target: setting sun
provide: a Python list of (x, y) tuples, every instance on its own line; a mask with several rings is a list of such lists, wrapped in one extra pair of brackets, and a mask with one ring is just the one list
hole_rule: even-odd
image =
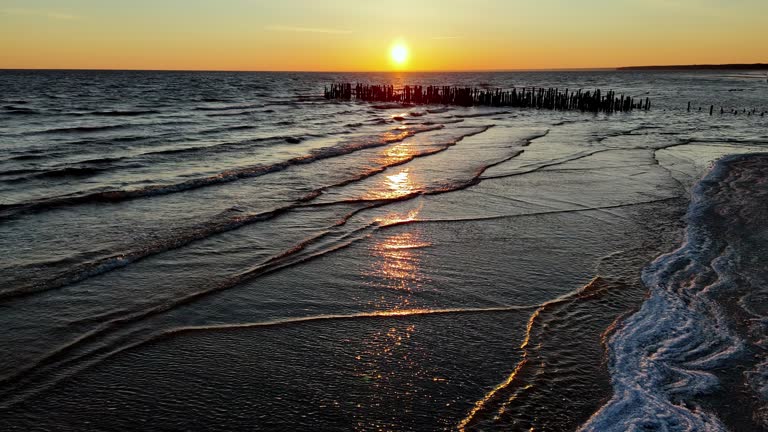
[(390, 52), (390, 56), (395, 65), (400, 66), (404, 65), (408, 58), (408, 50), (407, 46), (402, 43), (397, 43), (392, 47)]

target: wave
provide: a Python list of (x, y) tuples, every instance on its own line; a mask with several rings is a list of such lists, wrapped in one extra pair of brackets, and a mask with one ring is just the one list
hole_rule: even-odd
[[(393, 162), (391, 164), (370, 170), (362, 174), (333, 185), (328, 186), (312, 191), (303, 199), (298, 200), (303, 205), (328, 205), (364, 203), (362, 204), (394, 202), (392, 200), (362, 200), (316, 204), (306, 204), (323, 193), (326, 188), (342, 186), (377, 174), (392, 166), (406, 163), (417, 157), (428, 156), (439, 152), (455, 144), (466, 137), (486, 131), (490, 126), (485, 127), (467, 128), (467, 132), (459, 136), (455, 140), (444, 143), (434, 148), (427, 149), (408, 158)], [(398, 200), (411, 199), (422, 194), (433, 194), (442, 193), (466, 187), (470, 184), (474, 184), (473, 179), (466, 183), (461, 183), (441, 186), (432, 190), (418, 192), (408, 196), (396, 198)], [(89, 200), (102, 201), (119, 200), (123, 198), (119, 194), (113, 198), (108, 191), (91, 196), (79, 197), (63, 197), (74, 202), (81, 200)], [(127, 262), (125, 253), (120, 253), (115, 257), (99, 263), (88, 263), (87, 267), (100, 267), (111, 268), (112, 264), (103, 265), (110, 261), (116, 261)], [(408, 136), (396, 136), (386, 142), (396, 142)], [(542, 134), (531, 137), (522, 144), (525, 145)], [(330, 149), (334, 152), (344, 153), (343, 149)], [(312, 160), (312, 157), (303, 157), (302, 161)], [(328, 156), (326, 152), (313, 156)], [(162, 246), (160, 250), (167, 250), (168, 246)], [(216, 226), (219, 222), (212, 222)], [(67, 278), (73, 277), (70, 274)], [(512, 157), (519, 153), (514, 153)], [(74, 278), (79, 280), (79, 276)], [(86, 273), (91, 272), (87, 269)], [(440, 128), (431, 128), (435, 130)]]
[[(529, 418), (521, 418), (507, 419), (512, 403), (519, 404), (523, 396), (530, 392), (536, 377), (545, 374), (554, 375), (561, 369), (567, 369), (566, 365), (559, 365), (558, 369), (550, 371), (545, 363), (546, 359), (556, 363), (556, 359), (548, 359), (542, 347), (544, 339), (544, 329), (564, 325), (575, 327), (572, 322), (554, 322), (555, 315), (571, 306), (600, 299), (610, 292), (624, 287), (620, 284), (597, 276), (588, 283), (574, 291), (539, 305), (529, 317), (524, 338), (520, 346), (522, 357), (510, 374), (501, 382), (476, 401), (472, 407), (456, 426), (457, 430), (461, 432), (468, 430), (510, 429), (511, 425), (517, 426), (513, 430), (539, 430), (541, 425), (550, 421), (556, 424), (564, 419), (551, 419)], [(537, 406), (529, 407), (531, 411), (546, 409), (546, 405), (553, 401), (537, 400), (529, 395), (535, 402)], [(567, 392), (561, 390), (555, 393), (558, 399)], [(551, 409), (543, 415), (554, 414), (555, 409)], [(540, 430), (564, 430), (550, 427)], [(524, 417), (528, 417), (529, 413), (522, 413)], [(551, 380), (544, 385), (552, 385)]]
[[(98, 325), (91, 331), (58, 347), (37, 360), (29, 363), (16, 373), (0, 378), (0, 406), (7, 408), (14, 405), (72, 375), (123, 352), (134, 349), (158, 339), (192, 331), (230, 330), (237, 328), (283, 326), (316, 321), (410, 317), (444, 314), (509, 312), (531, 310), (541, 305), (500, 306), (487, 308), (421, 309), (411, 309), (352, 314), (324, 315), (284, 319), (266, 322), (215, 326), (175, 328), (168, 331), (155, 332), (151, 326), (136, 330), (132, 325), (213, 294), (275, 272), (325, 256), (368, 238), (379, 228), (386, 225), (378, 220), (349, 231), (342, 229), (348, 220), (365, 208), (351, 211), (331, 227), (300, 242), (294, 246), (224, 280), (210, 285), (202, 289), (151, 307), (134, 311), (123, 310), (103, 316), (109, 320)], [(366, 208), (379, 206), (385, 203), (377, 203)], [(561, 302), (565, 299), (558, 299), (553, 302)]]
[[(349, 229), (344, 227), (355, 214), (392, 203), (405, 201), (427, 194), (443, 193), (463, 188), (477, 180), (482, 172), (482, 168), (470, 180), (427, 192), (418, 192), (392, 199), (354, 201), (349, 204), (365, 204), (347, 214), (329, 228), (315, 234), (283, 252), (263, 261), (259, 264), (217, 282), (213, 282), (202, 289), (151, 307), (134, 311), (122, 311), (90, 332), (60, 347), (34, 362), (27, 363), (24, 369), (1, 379), (3, 390), (0, 400), (3, 406), (10, 406), (85, 368), (89, 367), (117, 354), (145, 343), (153, 338), (151, 324), (137, 329), (140, 322), (198, 300), (211, 294), (237, 286), (265, 275), (327, 255), (368, 238), (380, 229), (397, 222), (378, 218), (357, 228)], [(300, 204), (300, 206), (321, 206), (345, 204), (346, 200), (334, 203)], [(232, 212), (241, 213), (242, 209), (232, 208)], [(566, 300), (556, 298), (556, 302)]]
[(80, 166), (74, 166), (45, 171), (35, 174), (35, 177), (40, 178), (52, 178), (75, 177), (84, 177), (96, 175), (100, 172), (107, 170), (107, 168), (103, 168)]
[[(758, 349), (765, 334), (765, 326), (742, 326), (734, 316), (750, 313), (735, 307), (733, 299), (743, 299), (757, 290), (765, 294), (765, 283), (768, 278), (763, 266), (750, 257), (759, 256), (765, 241), (753, 233), (765, 231), (768, 164), (768, 153), (730, 156), (719, 160), (708, 174), (694, 186), (688, 212), (685, 242), (676, 250), (660, 257), (643, 270), (642, 280), (651, 292), (640, 310), (620, 324), (608, 343), (613, 397), (579, 430), (586, 431), (665, 430), (670, 431), (724, 431), (729, 429), (714, 410), (731, 405), (750, 405), (750, 399), (764, 400), (757, 412), (766, 412), (767, 394), (759, 394), (760, 385), (752, 380), (756, 395), (744, 395), (743, 391), (728, 392), (728, 404), (703, 404), (701, 398), (723, 388), (722, 375), (741, 375), (732, 365), (751, 361), (756, 376), (764, 376), (768, 370), (748, 353)], [(768, 428), (768, 419), (757, 414), (745, 420), (751, 430)], [(761, 275), (760, 284), (753, 280)]]
[(43, 211), (58, 207), (91, 203), (108, 202), (119, 202), (134, 199), (175, 193), (259, 176), (274, 172), (281, 171), (293, 166), (311, 163), (320, 160), (335, 157), (370, 148), (382, 146), (402, 141), (415, 134), (444, 128), (440, 125), (406, 129), (397, 129), (375, 138), (361, 141), (348, 142), (338, 146), (318, 149), (304, 155), (273, 164), (252, 166), (224, 171), (210, 176), (193, 179), (178, 183), (153, 185), (135, 189), (116, 189), (98, 190), (82, 194), (60, 196), (16, 204), (0, 205), (0, 219), (12, 217), (25, 212)]
[(387, 227), (394, 227), (400, 225), (433, 224), (475, 222), (510, 219), (540, 216), (562, 214), (611, 210), (674, 201), (681, 199), (677, 196), (671, 197), (654, 199), (652, 200), (631, 202), (611, 205), (570, 208), (566, 209), (557, 209), (507, 215), (500, 215), (480, 217), (452, 218), (426, 219), (421, 219), (409, 220), (395, 223)]
[(50, 129), (38, 132), (38, 133), (43, 134), (55, 134), (78, 133), (91, 133), (96, 132), (116, 130), (123, 129), (130, 127), (130, 125), (105, 125), (103, 126), (81, 126), (69, 127)]
[[(67, 150), (54, 151), (50, 149), (29, 148), (21, 151), (11, 152), (11, 155), (0, 159), (0, 161), (21, 160), (51, 159), (55, 160), (62, 156), (71, 156), (74, 147), (77, 154), (84, 154), (83, 147), (93, 147), (108, 146), (121, 143), (130, 143), (142, 141), (157, 142), (169, 143), (183, 141), (187, 138), (179, 137), (177, 132), (173, 133), (158, 133), (151, 135), (139, 135), (121, 136), (105, 138), (93, 138), (67, 142), (64, 145)], [(116, 161), (134, 158), (136, 156), (115, 156), (101, 159)], [(87, 163), (93, 160), (83, 160), (71, 163)]]
[(512, 364), (497, 386), (487, 389), (486, 395), (479, 399), (461, 422), (466, 430), (574, 431), (585, 422), (612, 394), (607, 367), (605, 344), (616, 322), (639, 307), (645, 298), (646, 291), (639, 279), (642, 266), (655, 257), (672, 236), (677, 237), (675, 229), (656, 230), (657, 219), (679, 214), (678, 205), (684, 205), (679, 198), (674, 206), (654, 205), (638, 210), (633, 219), (649, 228), (642, 235), (642, 246), (610, 252), (599, 259), (594, 271), (597, 276), (583, 288), (561, 298), (566, 300), (534, 313), (530, 318), (521, 346), (522, 357)]
[(108, 171), (119, 168), (133, 168), (145, 166), (143, 164), (135, 163), (115, 165), (123, 158), (113, 158), (105, 157), (85, 160), (80, 162), (69, 164), (62, 164), (51, 166), (36, 168), (30, 168), (11, 170), (0, 172), (0, 177), (16, 177), (9, 181), (16, 182), (34, 179), (43, 179), (73, 177), (86, 177), (96, 175), (102, 172)]
[(384, 104), (379, 104), (371, 105), (370, 108), (380, 110), (399, 109), (410, 108), (414, 106), (414, 105), (409, 104), (395, 103), (386, 103)]
[(512, 111), (493, 111), (489, 112), (484, 112), (464, 114), (456, 114), (452, 117), (459, 118), (474, 118), (491, 116), (495, 116), (505, 114), (510, 114)]
[(173, 336), (184, 333), (210, 331), (219, 331), (288, 326), (321, 321), (340, 321), (370, 319), (380, 319), (437, 315), (479, 314), (533, 310), (537, 309), (541, 305), (513, 305), (504, 306), (477, 308), (416, 309), (400, 309), (344, 314), (325, 314), (273, 320), (261, 322), (182, 327), (173, 329), (158, 335), (145, 343), (149, 343), (157, 339)]
[(198, 133), (202, 135), (209, 134), (213, 134), (225, 132), (244, 130), (249, 130), (256, 129), (256, 125), (232, 125), (234, 126), (229, 126), (217, 128), (207, 129), (201, 131)]
[(208, 117), (229, 117), (246, 116), (250, 116), (255, 114), (264, 113), (268, 112), (265, 110), (245, 110), (247, 111), (229, 112), (215, 112), (204, 114)]
[(721, 138), (692, 138), (685, 143), (694, 144), (700, 143), (705, 144), (720, 144), (725, 143), (729, 144), (750, 145), (768, 145), (768, 140), (759, 138), (747, 138), (741, 139), (730, 137), (725, 137)]
[(262, 108), (268, 105), (265, 104), (241, 104), (237, 105), (217, 106), (202, 106), (194, 107), (193, 110), (202, 111), (224, 111), (236, 109), (247, 109)]
[(50, 155), (42, 152), (29, 152), (29, 153), (13, 156), (8, 157), (4, 160), (28, 160), (43, 159), (51, 156)]
[(206, 238), (216, 234), (229, 231), (250, 223), (269, 219), (296, 207), (292, 205), (257, 214), (243, 215), (239, 209), (231, 208), (208, 220), (181, 231), (175, 232), (174, 236), (155, 240), (148, 243), (136, 244), (131, 248), (122, 251), (97, 253), (97, 258), (75, 264), (71, 262), (66, 270), (42, 280), (31, 280), (8, 289), (0, 290), (0, 299), (20, 296), (59, 288), (127, 265), (145, 257), (184, 246), (194, 241)]
[(111, 117), (134, 116), (138, 116), (158, 114), (162, 112), (155, 110), (116, 110), (112, 111), (94, 111), (83, 115), (104, 116)]
[(24, 168), (26, 169), (17, 169), (7, 170), (0, 172), (0, 177), (11, 176), (16, 176), (29, 174), (38, 172), (38, 170), (34, 169), (28, 169)]
[(29, 115), (40, 114), (40, 111), (30, 108), (25, 107), (9, 106), (3, 106), (4, 113), (8, 114), (23, 115)]
[(93, 276), (126, 266), (143, 258), (181, 247), (193, 242), (236, 229), (240, 227), (270, 219), (302, 207), (342, 205), (363, 205), (363, 208), (374, 208), (388, 203), (402, 201), (413, 198), (416, 194), (396, 198), (380, 200), (338, 201), (327, 203), (311, 203), (328, 188), (338, 187), (357, 182), (382, 172), (389, 168), (406, 163), (418, 157), (429, 156), (444, 150), (470, 136), (484, 132), (489, 127), (473, 129), (435, 149), (425, 150), (410, 157), (381, 166), (350, 177), (335, 184), (318, 188), (309, 192), (294, 203), (265, 212), (254, 214), (245, 214), (241, 208), (230, 208), (207, 220), (182, 230), (175, 230), (173, 237), (155, 239), (148, 243), (140, 243), (121, 251), (95, 253), (98, 258), (74, 264), (70, 262), (66, 270), (44, 279), (31, 280), (6, 290), (0, 289), (0, 299), (55, 289), (81, 281)]
[(436, 124), (452, 124), (461, 123), (465, 121), (464, 119), (443, 119), (439, 120), (427, 121), (420, 123), (425, 125)]
[(141, 158), (149, 156), (179, 154), (191, 154), (226, 151), (233, 149), (241, 149), (245, 147), (249, 147), (255, 144), (262, 145), (266, 143), (274, 143), (284, 141), (291, 137), (277, 135), (279, 136), (273, 136), (257, 138), (253, 138), (241, 141), (233, 142), (225, 142), (217, 144), (198, 146), (184, 147), (150, 151), (141, 153), (135, 156), (125, 158)]
[(113, 163), (118, 162), (124, 159), (125, 158), (117, 157), (101, 157), (99, 158), (89, 159), (81, 161), (78, 163), (85, 164), (109, 164)]
[[(27, 364), (13, 375), (7, 375), (0, 378), (0, 407), (7, 408), (42, 390), (68, 376), (65, 372), (68, 368), (69, 375), (133, 347), (146, 343), (152, 337), (141, 337), (128, 344), (135, 334), (131, 332), (130, 325), (193, 302), (204, 297), (239, 285), (262, 276), (321, 257), (352, 245), (359, 241), (369, 237), (380, 223), (375, 222), (349, 232), (339, 231), (349, 218), (358, 212), (354, 210), (327, 230), (306, 239), (293, 247), (241, 272), (234, 274), (222, 281), (210, 284), (202, 289), (151, 307), (120, 314), (79, 337), (60, 346), (36, 361)], [(122, 333), (128, 331), (128, 335), (119, 336)]]
[(384, 124), (391, 123), (391, 121), (390, 119), (382, 118), (375, 118), (367, 122), (367, 124), (372, 125), (380, 125)]
[(87, 145), (109, 145), (115, 143), (130, 143), (142, 141), (150, 141), (163, 136), (169, 136), (172, 134), (155, 134), (151, 136), (145, 135), (134, 135), (111, 137), (107, 139), (88, 139), (70, 142), (74, 146)]
[[(586, 151), (581, 151), (574, 154), (548, 161), (529, 164), (522, 166), (515, 170), (505, 173), (481, 176), (483, 180), (506, 178), (527, 174), (545, 169), (554, 166), (558, 166), (604, 152), (625, 150), (627, 149), (615, 148), (607, 148), (603, 149)], [(495, 164), (496, 166), (502, 164), (500, 163)]]
[[(524, 152), (524, 148), (531, 144), (535, 140), (550, 134), (548, 129), (544, 131), (536, 133), (522, 140), (519, 146), (521, 148), (514, 151), (508, 156), (499, 159), (481, 167), (470, 177), (465, 179), (437, 185), (421, 190), (417, 190), (409, 194), (398, 197), (396, 200), (404, 201), (421, 196), (438, 195), (469, 188), (478, 184), (485, 179), (484, 174), (487, 170), (491, 168), (516, 158)], [(480, 127), (481, 131), (471, 132), (463, 137), (475, 135), (481, 133), (495, 125), (487, 125), (489, 126)], [(379, 200), (359, 199), (351, 199), (343, 202), (352, 203), (368, 202)], [(393, 224), (405, 224), (411, 222), (410, 219), (405, 221), (393, 222)], [(442, 150), (426, 152), (427, 155), (436, 153)], [(394, 164), (397, 165), (407, 162), (411, 160), (407, 160)], [(334, 203), (322, 203), (318, 205), (330, 205)], [(467, 129), (472, 130), (475, 128), (468, 128)]]
[[(188, 156), (217, 152), (226, 152), (251, 148), (255, 145), (262, 146), (274, 143), (282, 143), (297, 144), (310, 137), (320, 137), (334, 135), (342, 135), (349, 132), (341, 129), (341, 131), (330, 131), (324, 134), (315, 134), (304, 136), (290, 136), (280, 135), (248, 139), (240, 141), (197, 146), (172, 148), (149, 151), (131, 155), (90, 159), (73, 162), (70, 164), (92, 164), (115, 163), (123, 161), (128, 163), (111, 166), (115, 169), (144, 166), (144, 158), (158, 156), (178, 155), (183, 154)], [(70, 144), (74, 146), (85, 145), (107, 145), (118, 142), (129, 142), (145, 140), (154, 140), (169, 134), (161, 134), (152, 136), (135, 136), (119, 137), (101, 140), (82, 140)], [(23, 154), (7, 157), (3, 160), (18, 160), (53, 159), (63, 153), (47, 152), (34, 150), (26, 150)], [(17, 170), (0, 173), (0, 176), (9, 176), (13, 174), (39, 173), (41, 169), (28, 169), (26, 170)], [(183, 137), (165, 139), (165, 143), (185, 141)], [(58, 169), (59, 165), (53, 165), (52, 172)]]

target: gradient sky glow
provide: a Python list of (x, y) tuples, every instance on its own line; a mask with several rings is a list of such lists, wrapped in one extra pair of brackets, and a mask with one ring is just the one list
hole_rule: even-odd
[(476, 70), (612, 67), (629, 65), (768, 62), (768, 0), (314, 0), (0, 0), (0, 68), (55, 68), (350, 71), (393, 70), (389, 53), (393, 42), (402, 41), (409, 47), (408, 70)]

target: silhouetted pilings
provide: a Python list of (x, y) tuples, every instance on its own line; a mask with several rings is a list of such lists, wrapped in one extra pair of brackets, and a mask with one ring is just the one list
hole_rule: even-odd
[[(747, 109), (745, 108), (740, 110), (735, 108), (726, 109), (721, 106), (719, 113), (722, 115), (729, 114), (736, 115), (741, 114), (749, 116), (758, 116), (765, 117), (767, 111), (758, 110), (757, 108)], [(709, 115), (712, 116), (715, 114), (715, 105), (710, 105), (709, 111)], [(692, 102), (688, 102), (687, 108), (687, 112), (691, 112), (692, 108)], [(698, 107), (698, 111), (702, 113), (702, 107)]]
[(650, 98), (636, 99), (630, 96), (618, 95), (612, 91), (604, 92), (600, 90), (588, 91), (579, 90), (573, 91), (554, 88), (514, 88), (510, 90), (492, 89), (481, 89), (469, 87), (443, 86), (405, 86), (401, 89), (397, 89), (392, 85), (376, 85), (340, 83), (325, 87), (324, 95), (326, 99), (411, 104), (433, 104), (469, 106), (516, 107), (567, 111), (576, 110), (587, 112), (628, 112), (635, 109), (648, 111), (651, 106)]

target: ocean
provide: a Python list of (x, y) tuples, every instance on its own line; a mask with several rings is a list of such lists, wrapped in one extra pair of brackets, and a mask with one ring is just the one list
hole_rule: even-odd
[[(738, 71), (641, 72), (619, 71), (439, 73), (265, 73), (98, 71), (0, 71), (0, 327), (0, 431), (275, 430), (753, 431), (768, 430), (768, 268), (765, 263), (768, 240), (768, 116), (768, 83), (763, 73)], [(491, 107), (411, 106), (324, 100), (323, 87), (334, 82), (475, 86), (483, 88), (542, 87), (607, 90), (652, 101), (652, 110), (605, 114)]]

